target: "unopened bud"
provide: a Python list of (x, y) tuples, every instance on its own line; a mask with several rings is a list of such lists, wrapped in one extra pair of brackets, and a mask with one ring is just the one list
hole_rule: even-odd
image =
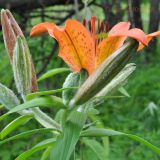
[(14, 77), (17, 89), (19, 93), (23, 96), (24, 96), (31, 92), (32, 86), (32, 63), (30, 54), (29, 49), (27, 45), (27, 43), (24, 37), (18, 36), (16, 42), (14, 50), (13, 59), (13, 67)]
[[(8, 53), (10, 59), (11, 65), (13, 62), (13, 55), (14, 49), (16, 42), (16, 38), (19, 36), (23, 37), (23, 39), (25, 39), (22, 31), (14, 18), (12, 14), (9, 10), (6, 10), (2, 9), (1, 12), (1, 21), (3, 33), (3, 37), (6, 49)], [(35, 71), (34, 67), (33, 62), (31, 62), (32, 68), (32, 87), (31, 91), (34, 92), (37, 90), (37, 80)], [(28, 46), (27, 47), (28, 49)]]
[(128, 64), (114, 77), (112, 81), (103, 88), (96, 96), (96, 97), (100, 97), (107, 96), (111, 94), (122, 85), (123, 85), (123, 84), (135, 70), (136, 69), (136, 65), (133, 63), (129, 63), (131, 64)]
[(103, 62), (84, 83), (80, 88), (73, 99), (71, 100), (70, 105), (71, 106), (82, 104), (88, 101), (89, 100), (105, 87), (124, 67), (129, 61), (130, 59), (134, 54), (135, 53), (132, 53), (136, 51), (138, 46), (138, 42), (134, 40), (132, 40), (127, 42), (124, 45), (116, 51)]
[(15, 20), (13, 16), (9, 10), (6, 10), (2, 9), (1, 12), (1, 20), (3, 35), (5, 46), (7, 51), (10, 58), (11, 64), (12, 62), (13, 56), (13, 52), (16, 41), (16, 37), (19, 36), (23, 36), (23, 34), (19, 26)]

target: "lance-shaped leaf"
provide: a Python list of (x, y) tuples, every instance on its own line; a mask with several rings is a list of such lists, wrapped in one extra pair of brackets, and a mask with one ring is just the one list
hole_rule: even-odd
[(152, 144), (146, 140), (142, 138), (135, 135), (126, 133), (113, 130), (109, 129), (99, 128), (90, 128), (90, 129), (83, 131), (82, 130), (81, 136), (84, 137), (98, 137), (113, 136), (124, 136), (129, 138), (133, 140), (141, 143), (150, 149), (154, 152), (158, 154), (159, 156), (160, 154), (160, 148), (159, 148), (156, 146)]
[(0, 103), (2, 104), (9, 110), (16, 106), (20, 104), (20, 103), (17, 97), (13, 92), (13, 91), (8, 88), (0, 83)]
[(56, 140), (55, 138), (49, 138), (51, 139), (47, 139), (39, 143), (32, 148), (24, 152), (15, 159), (16, 160), (24, 160), (31, 156), (33, 156), (31, 155), (38, 151), (54, 145), (54, 144)]
[(125, 43), (121, 48), (116, 51), (105, 60), (93, 73), (84, 83), (80, 88), (70, 103), (71, 106), (73, 106), (77, 104), (83, 104), (95, 95), (109, 83), (124, 67), (129, 61), (135, 51), (137, 50), (138, 44), (137, 42), (132, 40)]
[(108, 158), (108, 156), (105, 149), (100, 143), (100, 142), (97, 141), (93, 139), (91, 140), (87, 138), (83, 138), (83, 140), (82, 140), (85, 145), (89, 147), (98, 158), (98, 160), (107, 160)]
[(0, 145), (1, 145), (8, 142), (21, 139), (28, 137), (30, 137), (35, 134), (39, 134), (37, 135), (43, 134), (44, 135), (50, 132), (54, 133), (55, 135), (59, 132), (55, 132), (53, 129), (49, 128), (39, 128), (41, 129), (36, 129), (23, 132), (19, 133), (21, 134), (17, 134), (13, 136), (12, 136), (1, 141), (0, 140)]
[(106, 86), (95, 96), (98, 97), (109, 95), (122, 85), (133, 72), (136, 68), (136, 65), (133, 63), (129, 63), (131, 64), (127, 64), (117, 76)]
[(19, 126), (26, 123), (27, 122), (33, 117), (33, 114), (25, 114), (27, 115), (23, 115), (17, 118), (6, 126), (0, 133), (0, 138), (3, 139), (5, 138), (3, 137), (5, 137), (11, 132), (17, 128)]
[(50, 159), (59, 160), (69, 160), (75, 148), (75, 146), (77, 142), (79, 139), (80, 134), (84, 124), (86, 120), (86, 115), (82, 112), (72, 111), (72, 112), (68, 114), (66, 113), (65, 115), (66, 119), (63, 126), (63, 131), (62, 133), (57, 139), (55, 146), (54, 146), (50, 156)]
[(46, 79), (57, 74), (65, 72), (69, 72), (71, 70), (68, 68), (56, 68), (48, 71), (40, 77), (39, 77), (38, 81), (41, 81)]
[(68, 104), (70, 101), (74, 96), (78, 89), (78, 87), (82, 85), (86, 79), (87, 78), (87, 74), (86, 71), (82, 70), (82, 71), (79, 72), (81, 73), (76, 73), (74, 72), (69, 74), (65, 80), (64, 85), (63, 83), (63, 88), (65, 88), (76, 87), (71, 90), (65, 90), (62, 92), (62, 96), (63, 102), (65, 105), (69, 105)]
[(14, 77), (16, 85), (18, 91), (23, 97), (29, 93), (31, 92), (32, 86), (32, 65), (30, 53), (29, 49), (27, 45), (27, 43), (24, 37), (18, 36), (17, 39), (16, 44), (14, 49), (13, 60), (13, 69)]

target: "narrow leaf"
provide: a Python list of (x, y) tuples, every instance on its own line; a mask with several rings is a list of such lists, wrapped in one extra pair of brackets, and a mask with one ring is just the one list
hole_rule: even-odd
[(19, 117), (7, 125), (0, 133), (0, 138), (2, 139), (8, 135), (8, 134), (14, 130), (19, 126), (26, 123), (27, 122), (33, 117), (33, 114), (29, 114), (27, 115), (23, 115)]
[(20, 111), (24, 109), (32, 108), (35, 107), (40, 106), (45, 107), (43, 106), (48, 107), (52, 107), (65, 108), (65, 107), (62, 102), (60, 98), (59, 97), (51, 96), (47, 96), (49, 97), (44, 97), (36, 98), (30, 101), (28, 101), (15, 107), (11, 109), (8, 113), (14, 113)]
[(107, 160), (108, 158), (108, 157), (104, 148), (99, 142), (93, 139), (92, 140), (85, 138), (82, 140), (85, 144), (86, 145), (96, 154), (99, 160)]
[(63, 133), (59, 136), (55, 145), (51, 153), (50, 159), (53, 160), (69, 160), (73, 151), (74, 151), (75, 147), (76, 144), (79, 138), (81, 130), (82, 130), (84, 124), (86, 119), (86, 115), (83, 113), (75, 111), (70, 112), (72, 113), (67, 114), (67, 118), (63, 127)]
[(38, 151), (46, 148), (50, 146), (54, 146), (52, 145), (54, 144), (56, 139), (54, 138), (49, 138), (51, 139), (47, 139), (37, 144), (37, 145), (25, 152), (24, 152), (15, 159), (16, 160), (24, 160), (31, 156), (32, 154)]
[(125, 136), (129, 138), (139, 142), (143, 144), (154, 152), (158, 154), (159, 156), (160, 154), (160, 148), (158, 148), (158, 147), (154, 145), (142, 138), (132, 134), (129, 134), (121, 132), (108, 129), (92, 128), (87, 130), (86, 130), (81, 133), (81, 136), (84, 137), (96, 137), (111, 136)]
[(31, 93), (26, 96), (26, 99), (29, 100), (30, 100), (36, 97), (41, 96), (48, 95), (52, 95), (56, 93), (61, 92), (65, 90), (69, 90), (77, 88), (78, 87), (69, 87), (67, 88), (62, 88), (54, 90), (44, 91)]
[(118, 90), (120, 91), (118, 92), (121, 92), (124, 96), (129, 97), (131, 96), (129, 94), (124, 87), (120, 87)]
[(0, 83), (0, 103), (2, 104), (9, 110), (14, 107), (20, 104), (20, 103), (17, 97), (13, 92), (13, 91), (8, 88)]
[(48, 71), (40, 77), (39, 76), (38, 82), (48, 78), (55, 75), (63, 72), (67, 72), (71, 70), (68, 68), (55, 68), (57, 69), (53, 69)]
[[(5, 139), (1, 141), (0, 140), (0, 145), (5, 144), (3, 143), (9, 142), (15, 140), (16, 140), (27, 137), (28, 136), (30, 136), (34, 134), (44, 134), (49, 132), (53, 132), (54, 130), (51, 128), (39, 128), (41, 129), (36, 129), (24, 132), (21, 133), (11, 137)], [(57, 132), (54, 132), (54, 134), (57, 134)]]
[[(63, 88), (73, 88), (73, 89), (71, 90), (65, 90), (62, 92), (62, 96), (63, 102), (65, 105), (69, 105), (68, 104), (70, 101), (74, 96), (78, 89), (78, 87), (81, 86), (86, 79), (87, 78), (87, 74), (86, 71), (83, 70), (79, 73), (70, 73), (65, 80), (64, 85), (63, 83)], [(77, 88), (74, 88), (72, 87), (76, 87), (74, 86), (78, 86)]]
[(52, 149), (52, 147), (48, 147), (44, 152), (40, 160), (47, 160), (49, 156)]

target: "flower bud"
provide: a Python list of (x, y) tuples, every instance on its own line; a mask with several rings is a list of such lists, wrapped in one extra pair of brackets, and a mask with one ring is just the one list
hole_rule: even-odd
[[(13, 55), (14, 49), (16, 42), (16, 38), (19, 36), (23, 37), (23, 39), (25, 39), (23, 33), (20, 28), (13, 16), (11, 12), (8, 10), (4, 10), (3, 8), (1, 11), (1, 21), (3, 33), (3, 37), (6, 49), (8, 53), (10, 59), (11, 65), (13, 62)], [(34, 92), (37, 90), (37, 80), (35, 71), (33, 63), (34, 62), (31, 62), (32, 70), (32, 87), (31, 91)], [(26, 41), (25, 43), (27, 43)], [(30, 60), (32, 61), (32, 59)], [(27, 47), (27, 44), (26, 45)]]
[(12, 63), (13, 56), (13, 52), (16, 41), (16, 37), (20, 35), (23, 36), (23, 34), (19, 26), (15, 20), (13, 16), (9, 10), (6, 10), (2, 9), (1, 12), (1, 20), (3, 35), (5, 46), (9, 56), (11, 63)]
[(18, 36), (16, 42), (13, 54), (13, 69), (14, 77), (16, 85), (18, 91), (22, 96), (23, 97), (29, 93), (31, 92), (32, 86), (32, 63), (30, 54), (29, 49), (27, 45), (27, 43), (23, 36)]
[(133, 52), (135, 52), (136, 51), (138, 46), (138, 42), (134, 40), (129, 40), (131, 41), (126, 42), (123, 46), (116, 51), (103, 62), (84, 83), (80, 88), (73, 99), (71, 100), (70, 105), (71, 106), (82, 104), (89, 100), (105, 87), (124, 67), (129, 61), (132, 56), (133, 56)]
[(112, 81), (108, 84), (97, 94), (96, 93), (96, 97), (100, 97), (107, 96), (111, 94), (122, 85), (123, 85), (123, 84), (135, 70), (136, 69), (136, 65), (133, 63), (129, 63), (131, 64), (128, 64), (114, 77)]

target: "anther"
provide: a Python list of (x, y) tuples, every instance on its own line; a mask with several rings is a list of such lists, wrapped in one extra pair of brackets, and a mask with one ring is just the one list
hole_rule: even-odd
[(100, 33), (101, 26), (100, 21), (100, 19), (98, 19), (98, 33)]
[(102, 22), (101, 25), (101, 31), (104, 32), (104, 22)]
[(83, 24), (86, 28), (86, 19), (83, 19)]
[(93, 15), (91, 18), (91, 24), (92, 34), (94, 34), (95, 36), (96, 32), (95, 25), (96, 19), (95, 15), (94, 17)]
[(91, 21), (89, 19), (88, 23), (89, 31), (91, 31)]
[(105, 27), (105, 32), (108, 32), (109, 30), (108, 20), (107, 22), (106, 20)]

